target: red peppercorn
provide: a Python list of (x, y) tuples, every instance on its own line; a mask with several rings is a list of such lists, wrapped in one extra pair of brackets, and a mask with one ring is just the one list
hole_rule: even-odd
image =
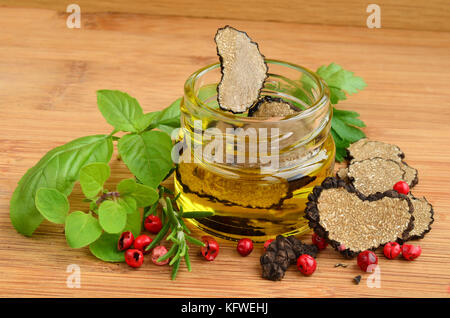
[(275, 239), (271, 239), (267, 240), (264, 244), (264, 250), (266, 251), (269, 246), (274, 240)]
[(150, 251), (145, 250), (146, 247), (151, 244), (152, 240), (153, 239), (144, 234), (142, 234), (137, 237), (134, 242), (134, 248), (139, 250), (146, 254)]
[(388, 242), (384, 247), (383, 252), (385, 256), (389, 259), (394, 259), (400, 255), (401, 251), (401, 245), (396, 242)]
[(409, 193), (410, 189), (408, 184), (404, 181), (398, 181), (393, 187), (393, 189), (399, 193), (406, 195)]
[(154, 215), (151, 215), (147, 216), (144, 222), (144, 225), (145, 229), (151, 233), (156, 234), (160, 231), (162, 227), (162, 223), (159, 217)]
[(161, 245), (156, 247), (152, 250), (152, 262), (157, 265), (165, 265), (169, 263), (169, 259), (159, 262), (157, 261), (160, 257), (164, 255), (168, 252), (166, 248), (166, 247)]
[(410, 245), (406, 244), (403, 244), (402, 247), (402, 254), (404, 258), (410, 261), (411, 261), (417, 258), (421, 255), (421, 247), (419, 246)]
[(370, 271), (370, 269), (369, 266), (378, 264), (378, 258), (374, 252), (370, 251), (366, 250), (368, 251), (364, 251), (358, 254), (357, 261), (357, 263), (359, 266), (363, 271), (367, 271), (368, 267)]
[(238, 241), (237, 250), (242, 256), (246, 256), (250, 254), (252, 252), (253, 248), (253, 241), (247, 238), (244, 238)]
[(314, 245), (316, 245), (319, 250), (321, 250), (325, 249), (328, 245), (328, 243), (321, 237), (315, 233), (313, 233), (312, 237), (312, 241)]
[(209, 261), (213, 261), (217, 256), (219, 252), (219, 245), (215, 239), (210, 236), (204, 236), (203, 235), (202, 240), (205, 245), (206, 246), (201, 247), (201, 253), (205, 259)]
[(131, 247), (132, 243), (133, 245), (134, 238), (133, 234), (129, 231), (127, 231), (122, 233), (118, 241), (118, 249), (119, 251), (123, 251)]
[(315, 272), (317, 265), (317, 263), (315, 259), (311, 256), (307, 254), (302, 254), (297, 260), (297, 267), (300, 272), (305, 275), (311, 275)]
[(140, 267), (143, 263), (144, 259), (143, 253), (139, 250), (135, 249), (127, 249), (125, 253), (125, 260), (128, 265), (132, 267), (136, 268)]

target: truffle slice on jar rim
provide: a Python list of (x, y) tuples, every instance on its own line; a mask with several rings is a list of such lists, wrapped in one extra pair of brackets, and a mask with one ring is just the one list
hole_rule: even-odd
[(256, 102), (260, 95), (261, 90), (267, 77), (268, 68), (263, 56), (260, 52), (256, 43), (252, 41), (246, 33), (235, 29), (229, 26), (226, 26), (218, 30), (215, 39), (218, 54), (220, 58), (222, 77), (217, 89), (218, 91), (218, 103), (221, 109), (237, 113), (241, 113), (246, 111)]
[(398, 146), (377, 141), (370, 140), (366, 138), (364, 138), (350, 145), (348, 149), (349, 156), (352, 161), (360, 161), (377, 157), (381, 158), (388, 159), (399, 162), (405, 157), (403, 153)]
[(407, 240), (420, 239), (424, 237), (431, 229), (431, 225), (434, 221), (434, 213), (432, 205), (423, 197), (421, 198), (417, 198), (410, 194), (409, 197), (413, 205), (414, 209), (413, 215), (414, 219), (414, 227), (408, 235)]
[(353, 162), (349, 165), (347, 175), (351, 183), (358, 191), (367, 196), (379, 192), (384, 192), (392, 189), (395, 183), (404, 179), (405, 172), (402, 169), (400, 163), (389, 159), (376, 158)]
[(324, 238), (337, 250), (347, 257), (355, 257), (360, 251), (375, 249), (384, 244), (394, 241), (401, 241), (407, 238), (413, 227), (413, 205), (408, 197), (393, 190), (366, 196), (356, 190), (353, 186), (335, 178), (326, 178), (320, 186), (316, 186), (310, 195), (305, 212), (305, 216), (309, 221), (310, 227), (320, 236)]
[(297, 108), (291, 104), (285, 101), (280, 98), (277, 98), (269, 96), (262, 97), (264, 98), (259, 99), (257, 103), (250, 108), (248, 113), (248, 117), (259, 117), (263, 118), (284, 117), (295, 114), (299, 112)]

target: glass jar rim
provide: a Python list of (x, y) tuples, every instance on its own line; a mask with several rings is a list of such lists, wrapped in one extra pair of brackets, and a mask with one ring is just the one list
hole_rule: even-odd
[[(220, 108), (216, 109), (211, 107), (199, 99), (195, 91), (195, 86), (198, 80), (205, 74), (215, 69), (220, 68), (220, 63), (218, 62), (201, 68), (189, 76), (185, 83), (184, 88), (185, 96), (188, 96), (194, 99), (196, 105), (200, 108), (207, 111), (214, 117), (229, 121), (231, 120), (251, 123), (266, 122), (268, 118), (247, 117), (243, 117), (228, 111), (224, 111)], [(313, 78), (317, 85), (319, 92), (318, 96), (314, 101), (312, 105), (306, 109), (299, 112), (299, 113), (286, 116), (279, 119), (281, 121), (300, 120), (312, 115), (328, 105), (329, 95), (329, 90), (327, 84), (314, 72), (304, 67), (292, 63), (274, 59), (265, 59), (266, 64), (274, 64), (288, 67), (298, 71), (304, 73)]]

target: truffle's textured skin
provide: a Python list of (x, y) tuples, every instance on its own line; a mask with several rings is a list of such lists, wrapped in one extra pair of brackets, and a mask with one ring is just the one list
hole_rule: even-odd
[[(236, 114), (245, 112), (256, 102), (260, 95), (261, 90), (267, 77), (268, 68), (264, 56), (260, 53), (259, 48), (257, 43), (252, 41), (246, 32), (242, 32), (228, 25), (217, 30), (215, 37), (216, 45), (221, 67), (221, 80), (217, 88), (217, 98), (219, 106), (223, 110), (229, 111)], [(242, 46), (236, 45), (238, 37), (248, 43), (247, 52), (243, 52)], [(259, 58), (252, 61), (248, 51), (254, 53)], [(224, 86), (226, 84), (231, 87), (232, 92), (228, 94)], [(247, 95), (243, 96), (242, 88), (247, 88)], [(237, 68), (235, 73), (232, 68), (233, 65)], [(236, 72), (243, 74), (235, 77)], [(226, 69), (230, 72), (234, 74), (226, 74)], [(250, 84), (255, 86), (248, 90)], [(227, 49), (232, 51), (227, 53)], [(227, 54), (232, 56), (225, 57)], [(245, 64), (242, 60), (245, 59)], [(248, 72), (245, 72), (246, 67)], [(261, 68), (259, 71), (257, 67)]]
[[(264, 96), (258, 100), (256, 104), (251, 107), (248, 112), (248, 117), (259, 117), (263, 118), (278, 117), (283, 117), (295, 114), (299, 112), (299, 111), (296, 107), (280, 98), (268, 96)], [(271, 106), (274, 106), (274, 109), (271, 109)]]
[[(307, 207), (305, 211), (305, 218), (309, 220), (309, 226), (314, 230), (316, 234), (325, 239), (326, 239), (329, 244), (347, 258), (352, 258), (358, 255), (360, 251), (354, 251), (341, 245), (338, 241), (329, 239), (329, 233), (320, 223), (320, 212), (318, 208), (318, 201), (323, 190), (335, 188), (344, 188), (347, 192), (356, 194), (360, 200), (370, 202), (380, 200), (385, 197), (396, 198), (401, 198), (407, 200), (411, 217), (409, 223), (403, 233), (399, 233), (399, 237), (397, 241), (401, 243), (408, 238), (408, 234), (414, 228), (414, 219), (412, 215), (414, 209), (411, 201), (408, 197), (393, 190), (390, 190), (383, 193), (377, 193), (367, 196), (365, 196), (354, 188), (352, 184), (347, 184), (342, 180), (332, 177), (330, 177), (325, 179), (320, 186), (316, 186), (308, 197)], [(367, 249), (374, 250), (380, 246), (369, 246)]]
[[(425, 197), (421, 198), (417, 198), (410, 194), (410, 198), (412, 202), (415, 207), (415, 210), (413, 214), (415, 217), (415, 226), (408, 236), (405, 240), (406, 241), (420, 239), (424, 238), (424, 237), (427, 233), (431, 231), (431, 226), (434, 222), (434, 213), (433, 206), (427, 201)], [(420, 201), (426, 204), (429, 210), (427, 211), (426, 211), (430, 220), (427, 224), (420, 224), (421, 221), (422, 223), (422, 219), (417, 215), (418, 213), (416, 206), (416, 201)], [(420, 232), (416, 231), (420, 228)]]
[(401, 163), (390, 159), (386, 159), (378, 157), (367, 159), (360, 161), (352, 161), (347, 170), (347, 176), (354, 187), (365, 195), (369, 195), (378, 192), (383, 192), (388, 190), (392, 190), (395, 183), (401, 180), (404, 181), (405, 172), (402, 168)]
[(404, 174), (403, 178), (408, 184), (410, 188), (412, 188), (416, 185), (418, 184), (418, 170), (408, 165), (406, 162), (402, 161), (401, 162), (401, 167), (404, 172)]
[(347, 183), (351, 181), (349, 180), (348, 175), (348, 168), (346, 167), (342, 167), (337, 170), (336, 175), (337, 178), (342, 180)]
[(303, 254), (307, 254), (313, 257), (317, 256), (318, 248), (314, 245), (305, 244), (293, 236), (286, 237), (279, 235), (267, 248), (265, 253), (260, 258), (260, 263), (262, 266), (262, 277), (274, 281), (281, 280), (284, 276), (286, 271), (290, 265), (295, 264), (299, 256)]
[[(370, 140), (365, 138), (349, 145), (347, 152), (347, 156), (350, 162), (349, 166), (356, 162), (368, 160), (376, 158), (381, 158), (397, 162), (403, 171), (403, 180), (412, 188), (418, 184), (418, 171), (409, 165), (404, 161), (405, 155), (398, 146), (391, 144)], [(342, 174), (337, 177), (344, 179)]]
[[(370, 140), (365, 138), (351, 144), (348, 148), (348, 156), (350, 160), (361, 161), (366, 159), (370, 159), (376, 157), (380, 157), (385, 159), (389, 159), (397, 161), (402, 161), (405, 156), (404, 154), (398, 146), (377, 141)], [(378, 147), (379, 149), (375, 148)]]

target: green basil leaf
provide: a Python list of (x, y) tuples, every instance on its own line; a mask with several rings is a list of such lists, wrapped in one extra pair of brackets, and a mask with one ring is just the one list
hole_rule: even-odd
[(53, 188), (40, 188), (36, 194), (35, 202), (37, 210), (48, 220), (54, 223), (60, 224), (64, 224), (70, 208), (69, 202), (66, 196), (57, 190)]
[(139, 132), (138, 123), (143, 115), (143, 111), (137, 100), (129, 95), (123, 92), (115, 90), (99, 90), (97, 93), (97, 97), (98, 107), (107, 122), (117, 129), (122, 131), (133, 132)]
[(156, 188), (165, 178), (173, 166), (171, 155), (172, 142), (170, 137), (166, 133), (158, 131), (147, 131), (141, 134), (129, 134), (122, 137), (118, 143), (118, 150), (123, 160), (131, 172), (143, 183), (151, 187)]
[(109, 262), (125, 262), (124, 251), (118, 251), (118, 241), (120, 237), (120, 234), (109, 234), (104, 232), (98, 240), (91, 244), (90, 244), (89, 248), (92, 254), (96, 257), (104, 261)]
[(116, 188), (118, 193), (123, 194), (129, 194), (135, 191), (136, 189), (136, 181), (133, 179), (125, 179), (121, 181), (120, 181)]
[(99, 222), (102, 228), (107, 232), (111, 234), (122, 232), (126, 224), (127, 218), (127, 212), (124, 207), (116, 202), (112, 201), (104, 201), (100, 206), (98, 210)]
[(180, 127), (180, 119), (181, 113), (180, 108), (181, 102), (181, 98), (179, 98), (169, 106), (161, 111), (153, 112), (145, 115), (146, 119), (140, 125), (146, 125), (147, 129), (158, 129), (170, 135), (173, 130)]
[(80, 184), (83, 192), (87, 198), (93, 198), (97, 196), (99, 192), (103, 189), (103, 185), (110, 176), (110, 167), (105, 163), (92, 163), (83, 167), (80, 171)]
[(98, 220), (91, 215), (80, 211), (75, 211), (68, 215), (66, 219), (65, 231), (66, 239), (70, 247), (75, 248), (80, 248), (90, 244), (98, 239), (102, 235), (102, 230), (99, 224)]
[(17, 231), (25, 235), (30, 236), (44, 219), (35, 206), (35, 198), (37, 190), (43, 187), (56, 189), (68, 197), (71, 192), (75, 183), (78, 179), (80, 169), (85, 165), (92, 162), (109, 162), (111, 158), (113, 149), (112, 137), (105, 135), (96, 135), (79, 138), (50, 151), (33, 167), (26, 172), (19, 182), (12, 196), (10, 203), (10, 217), (13, 225)]
[(117, 201), (117, 203), (123, 207), (127, 212), (128, 214), (133, 213), (136, 209), (137, 211), (137, 205), (136, 200), (132, 197), (128, 195), (127, 195), (120, 197)]
[(135, 199), (138, 207), (144, 207), (149, 206), (153, 204), (159, 199), (159, 195), (157, 191), (154, 189), (148, 186), (140, 184), (136, 184), (136, 187), (135, 191), (131, 194)]

